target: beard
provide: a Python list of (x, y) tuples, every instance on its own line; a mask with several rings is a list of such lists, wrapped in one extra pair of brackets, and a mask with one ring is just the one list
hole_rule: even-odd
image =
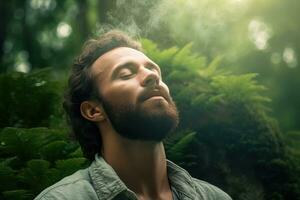
[(144, 141), (154, 141), (158, 142), (164, 139), (177, 127), (179, 120), (179, 115), (175, 104), (171, 98), (169, 100), (167, 105), (159, 104), (155, 104), (156, 108), (152, 109), (142, 104), (137, 104), (137, 106), (130, 104), (113, 104), (102, 97), (102, 104), (105, 111), (115, 131), (123, 137), (128, 139)]

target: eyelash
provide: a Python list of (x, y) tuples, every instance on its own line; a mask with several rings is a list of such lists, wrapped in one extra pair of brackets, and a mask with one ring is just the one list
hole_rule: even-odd
[[(127, 67), (126, 71), (127, 70), (131, 73), (126, 72), (122, 72), (124, 73), (120, 72), (119, 77), (122, 78), (127, 78), (133, 75), (133, 73), (134, 73), (132, 69), (128, 69)], [(124, 68), (123, 70), (125, 70)], [(125, 75), (122, 75), (123, 74)]]

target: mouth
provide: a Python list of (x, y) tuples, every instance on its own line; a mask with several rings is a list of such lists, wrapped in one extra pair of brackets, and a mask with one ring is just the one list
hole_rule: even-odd
[(147, 100), (151, 100), (149, 99), (154, 100), (167, 100), (162, 96), (153, 96), (146, 99)]
[(164, 92), (160, 90), (156, 89), (154, 90), (153, 90), (149, 92), (142, 96), (142, 101), (145, 101), (150, 99), (155, 100), (167, 100), (165, 101), (169, 102), (169, 98), (167, 94)]

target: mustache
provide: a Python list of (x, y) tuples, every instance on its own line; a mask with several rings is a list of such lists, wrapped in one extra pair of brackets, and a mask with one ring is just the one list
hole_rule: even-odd
[(157, 85), (153, 88), (145, 88), (141, 93), (138, 98), (139, 101), (144, 101), (148, 99), (149, 98), (156, 96), (162, 96), (164, 98), (170, 103), (172, 102), (172, 99), (169, 93), (164, 87), (160, 85)]

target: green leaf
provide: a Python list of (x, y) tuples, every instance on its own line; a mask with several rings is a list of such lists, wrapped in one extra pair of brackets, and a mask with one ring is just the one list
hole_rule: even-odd
[(4, 199), (9, 200), (26, 200), (33, 199), (34, 197), (34, 195), (28, 190), (18, 189), (20, 190), (14, 190), (4, 191), (2, 192)]
[(196, 138), (196, 132), (192, 132), (187, 134), (186, 134), (181, 137), (183, 138), (181, 138), (170, 148), (168, 153), (169, 153), (170, 158), (174, 160), (179, 160), (183, 158), (185, 153), (185, 152), (190, 145)]
[(53, 162), (56, 160), (60, 159), (65, 158), (68, 152), (66, 151), (67, 149), (68, 143), (65, 141), (57, 140), (59, 141), (54, 141), (46, 145), (41, 148), (40, 152), (43, 158), (49, 161)]
[(46, 187), (49, 186), (60, 179), (59, 173), (56, 169), (52, 169), (50, 168), (50, 164), (48, 161), (39, 159), (34, 159), (27, 162), (27, 167), (21, 170), (21, 171), (18, 177), (23, 183), (24, 187), (29, 188), (36, 194)]
[(66, 176), (70, 175), (79, 169), (83, 168), (87, 166), (87, 160), (84, 158), (68, 158), (70, 159), (60, 160), (56, 161), (56, 169), (60, 172), (62, 176)]

